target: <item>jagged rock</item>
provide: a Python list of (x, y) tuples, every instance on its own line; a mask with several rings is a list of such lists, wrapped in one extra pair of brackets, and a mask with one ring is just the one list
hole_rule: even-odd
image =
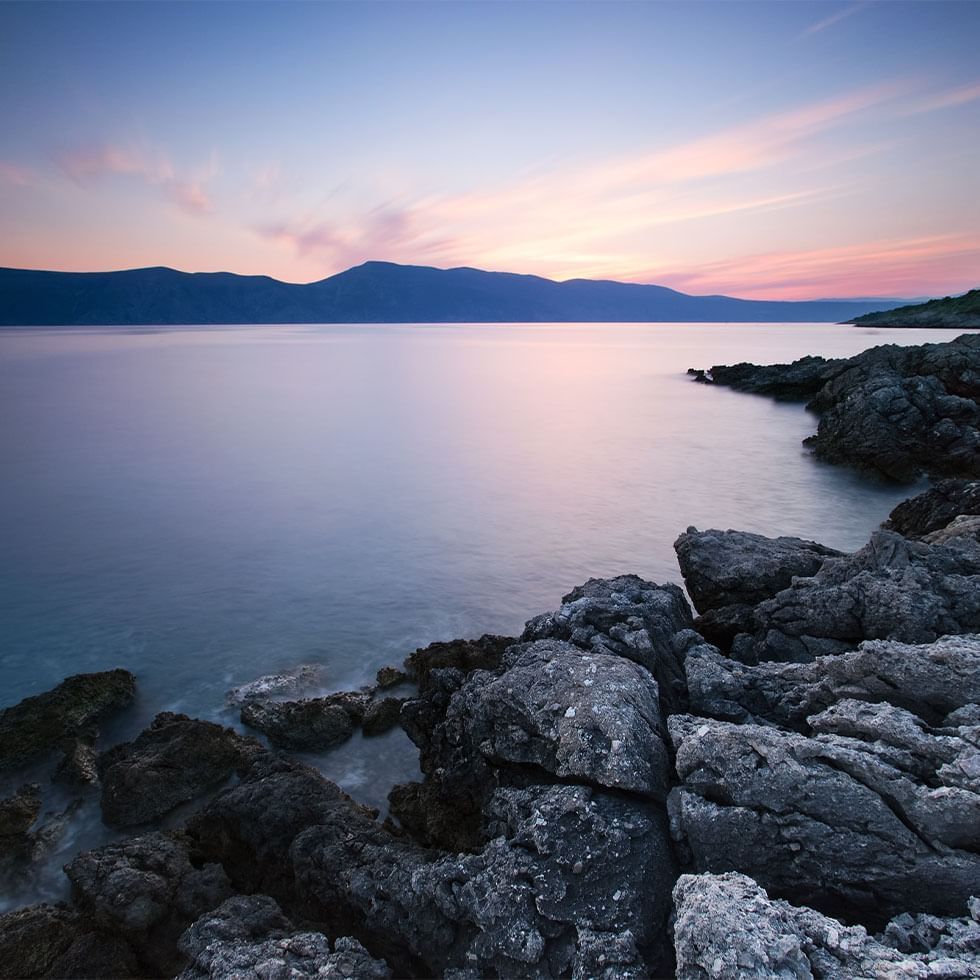
[(0, 978), (7, 980), (33, 980), (37, 978), (129, 978), (140, 974), (136, 957), (124, 939), (113, 930), (104, 928), (87, 915), (65, 907), (42, 904), (28, 907), (0, 915)]
[(980, 335), (966, 334), (951, 342), (916, 346), (886, 345), (869, 349), (851, 358), (831, 361), (809, 358), (787, 365), (714, 367), (708, 372), (695, 373), (696, 379), (784, 398), (811, 399), (806, 406), (820, 416), (818, 432), (804, 441), (824, 460), (870, 470), (893, 480), (912, 481), (923, 472), (949, 476), (980, 477)]
[(70, 786), (81, 787), (93, 785), (98, 782), (98, 761), (94, 738), (78, 738), (64, 747), (64, 755), (52, 778), (56, 781)]
[(897, 505), (882, 526), (885, 530), (890, 530), (910, 538), (920, 539), (934, 532), (941, 531), (959, 516), (980, 514), (980, 480), (953, 479), (939, 482), (928, 490)]
[(946, 949), (904, 950), (870, 936), (862, 926), (848, 927), (815, 911), (770, 898), (756, 882), (742, 874), (728, 873), (719, 875), (682, 875), (673, 891), (676, 911), (674, 930), (678, 980), (739, 980), (750, 977), (760, 980), (861, 980), (868, 978), (966, 978), (980, 976), (980, 929), (974, 919), (934, 921), (961, 935), (972, 932), (976, 945), (972, 951), (957, 950), (953, 956)]
[(267, 700), (279, 697), (295, 697), (319, 686), (322, 680), (322, 667), (316, 664), (303, 664), (291, 670), (262, 676), (253, 681), (234, 688), (226, 694), (226, 703), (232, 707), (240, 707), (247, 702)]
[(685, 584), (695, 606), (701, 617), (694, 623), (698, 631), (710, 641), (727, 648), (738, 633), (751, 630), (753, 607), (790, 586), (794, 577), (809, 577), (816, 573), (827, 558), (841, 557), (843, 553), (814, 542), (794, 537), (770, 538), (742, 531), (699, 530), (691, 526), (673, 543)]
[(98, 764), (102, 783), (101, 809), (104, 821), (113, 826), (131, 826), (153, 821), (179, 805), (195, 798), (225, 781), (257, 753), (265, 751), (259, 743), (214, 723), (193, 719), (183, 715), (166, 712), (157, 715), (151, 725), (132, 742), (118, 745), (100, 755)]
[[(942, 746), (910, 722), (907, 731), (892, 723), (888, 736), (900, 746), (825, 733), (812, 738), (771, 728), (676, 715), (669, 720), (681, 785), (672, 791), (669, 805), (673, 834), (698, 871), (748, 873), (771, 892), (840, 916), (875, 925), (902, 911), (922, 911), (946, 915), (960, 915), (980, 876), (980, 855), (956, 846), (965, 842), (964, 814), (976, 813), (977, 795), (964, 788), (959, 760), (975, 730), (959, 729), (959, 737)], [(946, 819), (938, 816), (948, 803), (956, 814)], [(810, 721), (819, 729), (828, 719), (815, 718)]]
[(767, 722), (800, 731), (809, 731), (806, 718), (846, 697), (871, 702), (886, 702), (916, 712), (928, 725), (969, 724), (968, 720), (943, 721), (953, 713), (980, 699), (980, 635), (972, 634), (961, 636), (946, 636), (930, 644), (912, 645), (886, 640), (864, 641), (856, 652), (818, 658), (803, 664), (767, 662), (751, 667), (720, 655), (717, 650), (705, 645), (689, 652), (685, 665), (691, 710), (696, 713), (725, 720)]
[(183, 964), (176, 945), (178, 937), (192, 922), (230, 897), (232, 890), (225, 872), (216, 863), (204, 863), (180, 835), (154, 832), (80, 854), (64, 868), (73, 886), (73, 896), (81, 909), (109, 928), (113, 927), (138, 948), (142, 959), (159, 971), (171, 974)]
[(42, 803), (39, 784), (28, 784), (23, 786), (12, 796), (0, 801), (0, 854), (14, 840), (24, 837), (39, 814)]
[(52, 690), (26, 699), (13, 706), (0, 711), (0, 770), (22, 766), (59, 747), (66, 748), (80, 735), (95, 735), (98, 724), (109, 715), (127, 706), (135, 696), (135, 677), (126, 670), (116, 669), (99, 673), (81, 674), (68, 677)]
[(401, 707), (406, 698), (388, 698), (374, 700), (369, 703), (363, 717), (362, 730), (366, 736), (372, 736), (379, 735), (398, 725)]
[(476, 669), (492, 670), (499, 666), (505, 649), (516, 642), (516, 638), (492, 634), (486, 634), (475, 640), (458, 639), (446, 642), (436, 642), (415, 651), (404, 663), (409, 677), (418, 682), (424, 689), (431, 671), (452, 668), (467, 672)]
[(973, 972), (971, 976), (980, 975), (980, 898), (974, 896), (968, 904), (969, 916), (958, 918), (943, 918), (931, 915), (904, 913), (891, 920), (879, 938), (881, 942), (904, 953), (921, 954), (933, 954), (930, 959), (948, 958), (965, 960), (972, 964)]
[(683, 591), (674, 584), (661, 586), (645, 581), (632, 574), (609, 579), (592, 579), (563, 597), (561, 607), (555, 612), (535, 617), (528, 622), (521, 639), (526, 642), (543, 639), (565, 640), (584, 649), (625, 658), (645, 667), (657, 680), (664, 712), (679, 710), (685, 703), (683, 661), (687, 650), (703, 639), (692, 631), (693, 617)]
[(408, 681), (410, 679), (408, 673), (396, 667), (388, 665), (379, 669), (376, 675), (376, 681), (378, 688), (384, 690)]
[(975, 541), (980, 542), (980, 515), (962, 515), (955, 518), (945, 527), (924, 536), (922, 540), (930, 544), (945, 544), (956, 538), (965, 537), (971, 538)]
[(655, 806), (581, 786), (535, 786), (497, 790), (486, 808), (490, 839), (477, 854), (453, 856), (428, 850), (389, 835), (337, 789), (313, 771), (281, 761), (256, 765), (243, 782), (220, 795), (191, 823), (199, 844), (211, 857), (223, 859), (238, 887), (271, 893), (287, 907), (291, 901), (332, 935), (352, 935), (391, 964), (397, 975), (433, 975), (449, 969), (471, 969), (481, 975), (518, 976), (586, 975), (597, 945), (607, 944), (626, 965), (647, 976), (666, 912), (674, 874), (662, 813)]
[(191, 964), (177, 980), (222, 980), (231, 976), (241, 980), (298, 980), (303, 977), (332, 978), (372, 978), (382, 980), (392, 975), (386, 964), (371, 957), (357, 941), (347, 937), (337, 939), (333, 945), (321, 934), (313, 932), (298, 932), (271, 897), (259, 896), (234, 896), (192, 925), (180, 939), (179, 946)]
[(844, 652), (865, 639), (894, 639), (912, 643), (928, 643), (943, 635), (980, 631), (980, 543), (963, 536), (941, 545), (912, 541), (891, 531), (877, 531), (866, 546), (852, 555), (828, 560), (812, 578), (795, 580), (792, 586), (756, 606), (754, 613), (755, 635), (738, 637), (733, 645), (733, 656), (750, 663), (765, 660), (804, 662), (820, 655)]
[(370, 692), (341, 692), (324, 697), (297, 701), (249, 701), (241, 708), (241, 722), (266, 734), (274, 745), (297, 750), (311, 750), (331, 748), (349, 739), (357, 726), (362, 722), (370, 700)]

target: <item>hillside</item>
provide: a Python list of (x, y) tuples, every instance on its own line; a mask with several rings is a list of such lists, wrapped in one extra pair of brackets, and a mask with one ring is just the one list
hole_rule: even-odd
[(265, 276), (242, 276), (229, 273), (187, 273), (161, 267), (114, 272), (78, 273), (0, 269), (0, 325), (131, 325), (273, 323), (556, 322), (839, 322), (893, 305), (897, 300), (778, 302), (744, 300), (723, 296), (692, 296), (662, 286), (587, 280), (554, 281), (538, 277), (461, 268), (446, 270), (381, 262), (369, 262), (311, 284), (289, 284)]
[(974, 329), (980, 328), (980, 289), (974, 289), (961, 296), (932, 300), (920, 304), (904, 306), (888, 311), (869, 313), (855, 318), (849, 322), (864, 326), (933, 328)]

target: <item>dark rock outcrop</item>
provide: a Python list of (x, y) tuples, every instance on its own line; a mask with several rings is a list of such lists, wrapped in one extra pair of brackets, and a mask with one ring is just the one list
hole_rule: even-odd
[(295, 701), (247, 701), (241, 709), (241, 722), (264, 733), (274, 745), (295, 750), (311, 750), (331, 748), (349, 739), (358, 725), (362, 722), (370, 700), (370, 692), (341, 692), (324, 697)]
[(0, 915), (0, 978), (7, 980), (22, 980), (74, 978), (130, 978), (140, 974), (140, 968), (135, 954), (118, 932), (97, 922), (91, 916), (63, 906), (43, 904), (28, 907)]
[[(940, 977), (963, 980), (980, 974), (980, 903), (975, 904), (971, 918), (947, 919), (930, 918), (932, 944), (924, 949), (909, 937), (916, 934), (914, 917), (904, 916), (888, 927), (882, 937), (872, 938), (862, 926), (848, 926), (812, 910), (773, 899), (752, 879), (734, 872), (718, 875), (683, 875), (674, 889), (676, 916), (674, 930), (678, 980), (740, 980), (749, 976), (758, 980), (864, 980), (871, 977), (921, 979)], [(900, 936), (907, 948), (897, 942)]]
[(753, 613), (754, 636), (738, 636), (733, 645), (733, 656), (749, 663), (766, 660), (805, 662), (817, 656), (848, 651), (866, 639), (895, 639), (912, 643), (929, 643), (943, 635), (980, 631), (980, 544), (965, 535), (937, 545), (913, 541), (889, 531), (877, 531), (866, 546), (852, 555), (827, 560), (812, 578), (795, 580), (791, 586), (756, 607)]
[(364, 978), (368, 980), (385, 980), (392, 975), (386, 964), (371, 957), (357, 941), (347, 937), (337, 939), (332, 945), (321, 933), (298, 931), (282, 913), (275, 901), (267, 896), (235, 896), (194, 923), (181, 937), (178, 947), (191, 962), (177, 980), (223, 980), (232, 976), (238, 980), (298, 980), (305, 977), (338, 980), (342, 978)]
[(417, 650), (405, 660), (405, 668), (409, 677), (424, 687), (431, 672), (438, 669), (452, 668), (465, 672), (477, 669), (493, 670), (498, 667), (505, 650), (517, 640), (512, 637), (490, 634), (486, 634), (475, 640), (453, 640), (446, 642), (436, 642)]
[(70, 753), (79, 737), (94, 737), (102, 720), (127, 706), (135, 696), (135, 677), (126, 670), (117, 669), (98, 673), (75, 675), (67, 678), (53, 690), (25, 699), (18, 704), (0, 711), (0, 770), (23, 766), (58, 748)]
[(73, 897), (79, 908), (105, 929), (114, 931), (139, 951), (144, 967), (152, 973), (170, 975), (184, 964), (176, 944), (179, 936), (193, 921), (231, 896), (232, 890), (223, 869), (217, 863), (208, 863), (190, 847), (183, 835), (154, 832), (80, 854), (64, 868), (73, 886)]
[(406, 682), (410, 679), (408, 673), (394, 666), (388, 665), (379, 669), (376, 675), (376, 684), (379, 689), (385, 690)]
[(909, 538), (922, 539), (936, 532), (940, 532), (960, 516), (980, 515), (980, 480), (960, 480), (943, 480), (926, 491), (904, 501), (893, 509), (882, 527)]
[(180, 804), (192, 800), (222, 783), (263, 749), (259, 743), (214, 723), (167, 712), (158, 715), (149, 727), (132, 742), (118, 745), (102, 754), (98, 761), (102, 787), (101, 805), (104, 822), (115, 826), (132, 826), (156, 820)]
[(907, 346), (888, 345), (872, 348), (851, 358), (827, 361), (809, 357), (789, 365), (714, 367), (708, 372), (694, 372), (698, 380), (781, 398), (809, 399), (807, 407), (820, 416), (817, 433), (804, 441), (819, 457), (829, 462), (847, 464), (897, 481), (912, 481), (924, 472), (934, 475), (980, 477), (980, 334), (966, 334), (948, 343)]
[(709, 529), (704, 532), (690, 526), (673, 544), (687, 589), (700, 616), (693, 625), (709, 641), (727, 649), (737, 634), (752, 631), (752, 612), (755, 606), (791, 585), (794, 578), (813, 576), (827, 558), (841, 557), (843, 553), (814, 542), (794, 537), (770, 538), (742, 531)]
[(875, 926), (906, 910), (958, 916), (976, 888), (980, 869), (976, 829), (980, 824), (980, 798), (972, 781), (979, 763), (975, 730), (963, 728), (933, 736), (910, 713), (885, 705), (873, 706), (850, 701), (811, 718), (813, 738), (757, 725), (741, 725), (676, 714), (669, 723), (681, 785), (672, 792), (670, 802), (672, 832), (698, 872), (739, 871), (750, 875), (771, 892), (849, 920)]
[(406, 699), (389, 697), (371, 701), (365, 711), (362, 722), (363, 733), (367, 736), (379, 735), (396, 726), (399, 722), (399, 717), (401, 708)]

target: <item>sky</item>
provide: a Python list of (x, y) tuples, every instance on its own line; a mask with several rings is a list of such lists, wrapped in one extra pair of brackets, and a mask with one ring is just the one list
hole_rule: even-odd
[(564, 2), (414, 3), (354, 3), (0, 3), (0, 266), (82, 271), (155, 266), (268, 275), (291, 282), (315, 281), (368, 260), (655, 283), (698, 294), (720, 293), (762, 299), (943, 296), (980, 286), (980, 2)]

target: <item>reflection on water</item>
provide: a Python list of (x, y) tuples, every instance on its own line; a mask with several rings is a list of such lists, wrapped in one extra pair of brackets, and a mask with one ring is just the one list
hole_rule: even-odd
[[(692, 384), (685, 368), (742, 360), (774, 362), (813, 353), (842, 357), (881, 342), (917, 343), (951, 338), (946, 331), (872, 331), (833, 325), (503, 325), (0, 330), (0, 619), (3, 623), (0, 702), (9, 704), (53, 685), (68, 673), (126, 665), (140, 678), (140, 703), (106, 734), (127, 738), (163, 708), (229, 721), (221, 706), (227, 687), (296, 663), (322, 662), (331, 688), (354, 686), (370, 680), (376, 669), (435, 639), (513, 631), (587, 577), (633, 572), (656, 581), (679, 580), (671, 543), (690, 524), (809, 536), (839, 548), (855, 548), (908, 490), (878, 484), (811, 460), (799, 444), (816, 423), (801, 407)], [(401, 737), (357, 741), (321, 761), (323, 770), (372, 803), (414, 765), (411, 747)]]

